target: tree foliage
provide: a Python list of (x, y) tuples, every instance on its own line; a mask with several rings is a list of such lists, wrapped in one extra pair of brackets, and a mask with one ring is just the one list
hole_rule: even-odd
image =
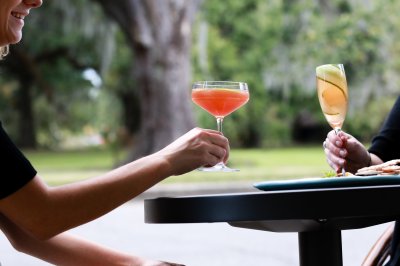
[[(105, 19), (104, 15), (99, 7), (95, 5), (88, 5), (87, 1), (77, 0), (68, 1), (45, 1), (41, 8), (33, 11), (27, 19), (23, 40), (17, 45), (13, 45), (10, 55), (2, 62), (4, 72), (2, 85), (6, 88), (12, 88), (13, 93), (1, 94), (0, 98), (4, 98), (4, 106), (5, 114), (2, 118), (10, 132), (21, 147), (30, 148), (35, 148), (38, 142), (39, 146), (56, 147), (65, 137), (81, 132), (83, 128), (93, 125), (97, 110), (94, 85), (83, 74), (88, 69), (95, 69), (98, 73), (105, 72), (111, 63), (112, 47), (114, 40), (115, 26)], [(21, 94), (25, 90), (30, 95), (28, 100), (22, 101)], [(27, 141), (30, 131), (35, 135)], [(25, 106), (32, 105), (32, 110), (27, 110)], [(20, 105), (12, 104), (23, 101)]]
[[(232, 115), (231, 122), (227, 118), (227, 127), (231, 128), (229, 136), (247, 146), (271, 145), (291, 143), (293, 139), (294, 123), (306, 114), (306, 120), (311, 121), (319, 131), (326, 132), (325, 122), (319, 108), (315, 90), (315, 67), (321, 64), (339, 62), (345, 64), (351, 97), (349, 116), (345, 124), (345, 129), (365, 140), (369, 139), (378, 129), (390, 106), (376, 110), (374, 101), (386, 101), (381, 97), (389, 97), (398, 93), (397, 84), (399, 59), (395, 56), (398, 49), (398, 16), (399, 4), (395, 1), (387, 1), (384, 6), (378, 1), (347, 1), (343, 0), (327, 1), (315, 1), (307, 0), (285, 1), (277, 0), (265, 1), (251, 0), (222, 2), (206, 1), (198, 24), (197, 37), (198, 48), (194, 47), (195, 61), (197, 73), (196, 78), (201, 77), (247, 81), (250, 85), (251, 100), (244, 109)], [(372, 111), (365, 115), (362, 111), (367, 106), (371, 106)], [(200, 121), (206, 120), (205, 115), (199, 112)], [(209, 30), (204, 38), (204, 26)], [(201, 47), (204, 43), (207, 39), (207, 49)], [(250, 140), (258, 140), (254, 144)], [(207, 51), (206, 57), (202, 51)]]
[[(56, 145), (65, 135), (74, 134), (89, 126), (95, 130), (114, 134), (120, 128), (127, 128), (130, 134), (139, 134), (143, 121), (150, 112), (156, 117), (170, 113), (146, 109), (145, 105), (159, 106), (143, 100), (146, 92), (164, 92), (163, 74), (168, 72), (175, 78), (167, 84), (180, 84), (178, 91), (185, 90), (185, 98), (179, 101), (191, 106), (189, 94), (190, 80), (238, 80), (248, 82), (250, 90), (250, 102), (224, 120), (224, 131), (233, 146), (254, 147), (291, 144), (306, 126), (312, 125), (314, 132), (304, 131), (315, 141), (320, 142), (328, 129), (320, 110), (315, 92), (315, 66), (326, 63), (344, 63), (347, 75), (350, 95), (350, 110), (343, 129), (365, 141), (369, 140), (378, 129), (391, 106), (393, 95), (398, 95), (400, 63), (398, 55), (400, 51), (399, 19), (400, 1), (388, 0), (383, 4), (377, 0), (255, 0), (203, 1), (199, 10), (193, 9), (180, 13), (179, 5), (186, 1), (128, 0), (121, 1), (83, 0), (49, 1), (38, 10), (34, 10), (27, 20), (22, 43), (13, 47), (11, 55), (1, 62), (0, 104), (1, 118), (10, 133), (18, 139), (26, 138), (31, 130), (41, 146)], [(191, 42), (189, 37), (182, 46), (167, 46), (178, 40), (173, 34), (174, 19), (184, 18), (184, 13), (195, 21)], [(196, 112), (199, 126), (217, 128), (212, 116), (192, 105)], [(94, 86), (82, 75), (89, 67), (102, 77), (101, 86)], [(184, 49), (191, 49), (191, 66), (187, 60), (178, 67), (173, 60), (179, 57)], [(176, 124), (181, 112), (175, 111), (162, 119)], [(182, 16), (164, 17), (166, 10), (174, 10)], [(29, 121), (22, 118), (30, 111)], [(162, 147), (161, 142), (151, 147)], [(120, 7), (114, 10), (105, 6)], [(161, 121), (153, 117), (151, 121)]]

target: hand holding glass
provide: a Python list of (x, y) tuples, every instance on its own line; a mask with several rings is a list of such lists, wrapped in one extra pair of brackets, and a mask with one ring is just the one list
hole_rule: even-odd
[[(192, 101), (215, 117), (217, 121), (218, 131), (222, 133), (222, 125), (224, 117), (225, 117), (241, 107), (249, 100), (249, 93), (247, 84), (242, 82), (220, 81), (200, 81), (194, 83), (192, 89)], [(203, 167), (198, 169), (201, 171), (221, 171), (226, 172), (239, 171), (236, 169), (232, 169), (228, 167), (222, 162), (212, 167)]]
[[(343, 64), (327, 64), (316, 67), (317, 90), (319, 102), (323, 113), (327, 121), (337, 134), (341, 131), (346, 115), (348, 106), (348, 88)], [(342, 175), (345, 176), (345, 170), (343, 166), (342, 171)]]

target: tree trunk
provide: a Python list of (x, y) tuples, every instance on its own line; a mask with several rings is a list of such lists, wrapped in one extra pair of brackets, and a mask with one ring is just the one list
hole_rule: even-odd
[(21, 80), (21, 85), (18, 91), (17, 103), (18, 121), (18, 135), (16, 141), (17, 145), (22, 148), (29, 149), (34, 149), (37, 147), (35, 126), (34, 119), (32, 103), (31, 89), (33, 84), (31, 81), (25, 82)]
[(15, 137), (15, 142), (20, 148), (29, 149), (33, 149), (37, 148), (36, 132), (35, 127), (33, 106), (32, 91), (37, 70), (37, 67), (32, 59), (28, 54), (17, 48), (12, 47), (11, 55), (7, 58), (8, 66), (7, 71), (18, 73), (17, 76), (19, 83), (19, 87), (15, 96), (15, 105), (18, 116), (17, 117), (17, 134)]
[(129, 135), (131, 137), (139, 131), (141, 122), (140, 119), (140, 101), (136, 92), (132, 90), (124, 90), (117, 92), (117, 96), (122, 106), (122, 119), (123, 127)]
[(101, 4), (107, 14), (118, 22), (134, 52), (134, 67), (133, 74), (138, 85), (141, 116), (141, 126), (134, 149), (130, 154), (128, 160), (130, 161), (139, 157), (159, 150), (194, 126), (191, 101), (190, 100), (190, 52), (192, 23), (199, 1), (161, 0), (121, 0), (117, 1), (101, 0), (94, 0)]

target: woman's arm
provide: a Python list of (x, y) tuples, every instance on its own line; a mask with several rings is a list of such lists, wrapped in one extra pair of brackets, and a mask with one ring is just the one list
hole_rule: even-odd
[(65, 233), (56, 236), (48, 240), (39, 240), (26, 233), (4, 216), (0, 214), (0, 228), (5, 234), (15, 249), (19, 251), (30, 255), (55, 265), (74, 266), (100, 265), (115, 266), (141, 266), (145, 265), (150, 266), (161, 266), (176, 265), (158, 261), (152, 261), (148, 260), (111, 249)]
[(129, 255), (106, 248), (79, 238), (74, 237), (66, 234), (62, 234), (45, 241), (38, 240), (22, 230), (8, 219), (2, 215), (0, 215), (0, 227), (15, 249), (19, 251), (33, 256), (56, 265), (140, 265), (140, 259)]
[(183, 136), (162, 150), (156, 153), (133, 162), (109, 172), (102, 176), (76, 183), (54, 188), (50, 188), (37, 176), (21, 189), (10, 196), (0, 201), (0, 211), (18, 226), (39, 239), (47, 239), (64, 231), (85, 223), (101, 216), (133, 198), (147, 189), (169, 176), (185, 173), (203, 165), (214, 165), (220, 161), (227, 161), (229, 147), (227, 139), (216, 131), (208, 130), (194, 129)]

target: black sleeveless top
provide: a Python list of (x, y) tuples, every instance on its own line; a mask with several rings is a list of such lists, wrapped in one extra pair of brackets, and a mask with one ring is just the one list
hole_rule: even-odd
[(0, 200), (10, 195), (20, 189), (36, 176), (37, 172), (26, 158), (22, 153), (16, 146), (9, 137), (3, 128), (0, 121), (0, 188)]
[(372, 139), (372, 145), (368, 151), (380, 157), (384, 161), (388, 161), (394, 159), (400, 159), (400, 97), (398, 97), (391, 111), (385, 121), (378, 135)]
[[(373, 138), (372, 145), (369, 150), (369, 152), (373, 153), (380, 157), (384, 162), (394, 159), (400, 159), (400, 96), (396, 101), (391, 111), (385, 121), (378, 135)], [(391, 243), (390, 256), (390, 261), (383, 265), (388, 266), (400, 266), (400, 221), (396, 221), (395, 225), (395, 229), (393, 235), (393, 239)], [(388, 202), (388, 204), (397, 204)]]

